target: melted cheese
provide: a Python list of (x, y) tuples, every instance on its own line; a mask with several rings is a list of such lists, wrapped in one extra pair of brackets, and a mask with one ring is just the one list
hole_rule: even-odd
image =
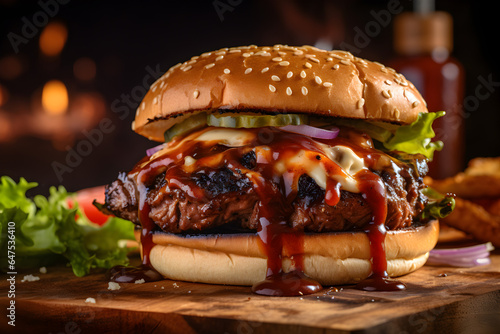
[(236, 147), (243, 146), (248, 144), (255, 139), (255, 134), (249, 131), (242, 129), (218, 128), (204, 132), (199, 136), (195, 140), (199, 141), (212, 142), (212, 141), (226, 146), (232, 147)]
[[(326, 189), (328, 177), (340, 183), (342, 189), (356, 193), (360, 192), (354, 175), (366, 167), (363, 158), (359, 157), (353, 150), (346, 146), (338, 145), (333, 147), (316, 141), (316, 145), (320, 150), (322, 154), (321, 160), (317, 160), (318, 152), (309, 151), (304, 149), (293, 155), (280, 156), (279, 152), (274, 152), (270, 146), (262, 145), (254, 148), (258, 164), (273, 164), (274, 173), (279, 177), (291, 171), (297, 171), (309, 175), (321, 188)], [(149, 161), (170, 153), (191, 141), (204, 142), (207, 146), (221, 144), (230, 147), (239, 147), (247, 145), (255, 141), (258, 133), (242, 129), (220, 128), (208, 128), (191, 134), (179, 141), (173, 142), (152, 156)], [(186, 171), (195, 171), (196, 160), (187, 155), (184, 159), (184, 167)], [(326, 158), (341, 168), (341, 172), (331, 173), (329, 176)], [(213, 165), (219, 163), (223, 156), (223, 152), (211, 157), (210, 162), (205, 158), (204, 164)]]
[(275, 164), (274, 169), (277, 174), (282, 175), (290, 170), (303, 170), (305, 174), (309, 175), (321, 188), (326, 189), (327, 179), (329, 177), (340, 183), (342, 189), (352, 192), (358, 193), (359, 189), (354, 175), (365, 167), (363, 159), (356, 155), (350, 148), (340, 145), (332, 147), (326, 145), (322, 145), (324, 155), (339, 166), (342, 170), (342, 173), (328, 176), (327, 170), (325, 163), (316, 159), (317, 154), (316, 152), (301, 150), (295, 155), (287, 159), (279, 159)]

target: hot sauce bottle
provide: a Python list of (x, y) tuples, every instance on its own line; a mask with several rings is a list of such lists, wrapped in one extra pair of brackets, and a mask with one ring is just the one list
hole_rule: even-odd
[(428, 110), (432, 112), (444, 110), (447, 114), (434, 122), (433, 128), (436, 133), (436, 139), (444, 142), (444, 150), (435, 152), (433, 161), (429, 163), (429, 176), (440, 179), (452, 176), (461, 171), (464, 166), (464, 121), (462, 109), (464, 90), (464, 69), (460, 62), (453, 58), (451, 54), (453, 43), (453, 20), (449, 13), (434, 10), (432, 1), (414, 1), (415, 7), (413, 12), (405, 12), (396, 17), (394, 23), (394, 46), (398, 57), (392, 61), (391, 66), (402, 74), (415, 85), (427, 103)]

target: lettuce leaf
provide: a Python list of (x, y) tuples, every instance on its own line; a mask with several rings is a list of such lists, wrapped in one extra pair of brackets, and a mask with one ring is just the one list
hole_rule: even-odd
[(431, 139), (435, 137), (435, 133), (432, 128), (432, 124), (435, 119), (445, 115), (444, 111), (434, 113), (420, 113), (416, 121), (408, 125), (398, 127), (393, 136), (387, 141), (383, 143), (384, 147), (389, 150), (400, 151), (415, 154), (421, 154), (432, 160), (433, 154), (435, 150), (441, 150), (444, 144), (440, 141), (432, 142)]
[[(76, 276), (83, 276), (89, 273), (92, 268), (109, 268), (115, 265), (128, 263), (127, 253), (131, 250), (119, 244), (121, 240), (134, 240), (133, 223), (112, 216), (102, 227), (93, 223), (86, 218), (83, 211), (79, 209), (75, 200), (72, 208), (68, 208), (68, 200), (71, 195), (62, 187), (51, 187), (49, 196), (36, 195), (33, 199), (26, 197), (26, 191), (37, 186), (37, 183), (29, 183), (22, 177), (17, 185), (11, 178), (3, 176), (0, 181), (0, 268), (4, 271), (9, 271), (8, 245), (9, 233), (15, 236), (15, 269), (38, 267), (62, 262), (67, 263), (71, 266)], [(15, 230), (8, 230), (15, 222)]]
[(365, 132), (374, 140), (379, 143), (378, 147), (383, 150), (392, 151), (399, 151), (411, 154), (422, 154), (431, 161), (435, 150), (441, 150), (444, 144), (440, 141), (430, 141), (435, 137), (435, 133), (432, 128), (432, 124), (434, 120), (445, 115), (444, 111), (432, 113), (419, 113), (417, 120), (408, 125), (399, 125), (382, 122), (374, 122), (362, 120), (355, 120), (339, 119), (335, 121), (335, 124), (353, 127)]
[(455, 200), (453, 196), (447, 195), (442, 194), (430, 187), (428, 187), (421, 190), (422, 194), (424, 194), (429, 200), (422, 213), (421, 216), (423, 219), (432, 218), (443, 218), (449, 215), (454, 209), (455, 205)]

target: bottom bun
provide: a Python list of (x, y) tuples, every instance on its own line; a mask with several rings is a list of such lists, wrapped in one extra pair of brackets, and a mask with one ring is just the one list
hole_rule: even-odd
[[(153, 236), (154, 246), (150, 252), (151, 265), (166, 278), (194, 282), (236, 285), (252, 285), (265, 279), (267, 264), (265, 252), (256, 234), (225, 234), (193, 236), (184, 236), (162, 233), (158, 233)], [(303, 238), (303, 257), (305, 274), (323, 285), (349, 284), (358, 282), (371, 275), (370, 242), (365, 232), (342, 232), (340, 233), (325, 233), (305, 234)], [(392, 277), (401, 276), (416, 270), (424, 265), (428, 257), (428, 253), (437, 243), (439, 232), (438, 220), (434, 220), (423, 226), (387, 232), (385, 243), (388, 275)], [(286, 273), (291, 269), (290, 257), (298, 254), (284, 248), (283, 253), (283, 268)]]

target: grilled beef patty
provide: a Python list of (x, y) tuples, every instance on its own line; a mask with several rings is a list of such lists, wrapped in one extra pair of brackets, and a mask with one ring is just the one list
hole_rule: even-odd
[[(172, 233), (204, 231), (226, 224), (237, 225), (242, 228), (250, 230), (258, 230), (258, 197), (254, 190), (252, 182), (242, 172), (223, 167), (218, 169), (201, 169), (187, 176), (192, 184), (203, 192), (204, 196), (200, 199), (195, 198), (179, 188), (170, 187), (164, 173), (159, 174), (148, 186), (146, 200), (150, 208), (149, 216), (161, 230)], [(333, 207), (325, 203), (325, 190), (318, 186), (312, 178), (305, 174), (300, 177), (296, 196), (289, 205), (291, 213), (288, 224), (296, 229), (313, 232), (349, 231), (364, 229), (372, 221), (372, 210), (361, 193), (353, 193), (341, 190), (339, 203)], [(396, 168), (376, 172), (381, 178), (386, 190), (388, 210), (386, 224), (387, 229), (396, 229), (411, 226), (414, 218), (421, 213), (427, 201), (419, 190), (424, 187), (422, 177), (428, 170), (425, 161), (399, 161)], [(121, 172), (116, 181), (107, 186), (104, 207), (112, 214), (139, 224), (137, 188), (133, 177)], [(240, 158), (241, 165), (248, 169), (255, 168), (255, 154), (251, 151)]]

